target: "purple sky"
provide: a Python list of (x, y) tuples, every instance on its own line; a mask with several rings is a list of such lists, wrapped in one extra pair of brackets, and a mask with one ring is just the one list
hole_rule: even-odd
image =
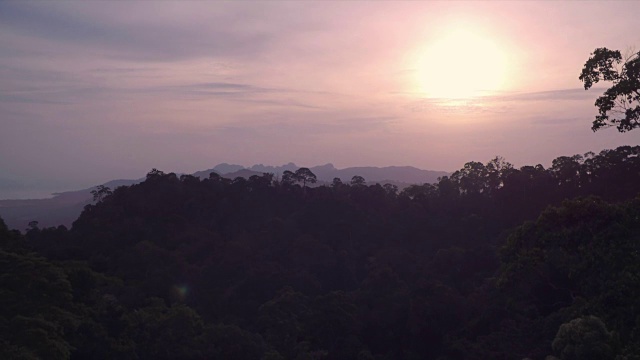
[[(517, 166), (541, 163), (547, 167), (554, 157), (640, 143), (640, 130), (621, 135), (613, 129), (591, 133), (590, 126), (596, 111), (593, 103), (603, 87), (584, 92), (577, 76), (590, 53), (599, 46), (623, 50), (640, 47), (639, 2), (387, 2), (236, 2), (180, 1), (102, 2), (0, 1), (0, 199), (11, 196), (1, 185), (19, 184), (48, 191), (85, 187), (116, 178), (138, 178), (154, 167), (165, 171), (190, 172), (209, 168), (220, 162), (278, 165), (292, 161), (304, 167), (332, 162), (336, 167), (359, 166), (411, 165), (425, 169), (454, 171), (470, 160), (486, 162), (498, 154)], [(434, 57), (435, 44), (457, 31), (474, 35), (477, 43), (491, 42), (493, 49), (461, 43), (438, 54), (475, 74), (480, 61), (490, 61), (500, 53), (502, 85), (478, 97), (447, 100), (425, 92), (424, 75)]]

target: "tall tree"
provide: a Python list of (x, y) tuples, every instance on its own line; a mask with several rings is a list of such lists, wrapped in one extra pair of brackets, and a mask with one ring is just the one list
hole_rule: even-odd
[(100, 202), (106, 197), (113, 194), (112, 190), (108, 187), (103, 185), (100, 185), (95, 189), (90, 192), (93, 196), (93, 201), (96, 202)]
[(593, 132), (603, 128), (615, 126), (619, 132), (625, 132), (640, 127), (640, 52), (634, 53), (624, 58), (619, 50), (610, 50), (606, 48), (597, 48), (585, 64), (579, 77), (587, 90), (600, 81), (609, 81), (614, 84), (608, 89), (596, 100), (595, 105), (600, 111), (593, 122), (592, 128)]
[(299, 182), (303, 182), (303, 187), (306, 187), (307, 182), (308, 183), (316, 183), (317, 181), (317, 177), (310, 169), (302, 167), (304, 168), (299, 168), (294, 174), (295, 179)]
[(349, 183), (353, 186), (362, 186), (366, 185), (366, 181), (364, 177), (358, 175), (354, 175)]
[(292, 172), (288, 170), (287, 170), (283, 172), (281, 180), (281, 184), (286, 185), (293, 185), (296, 180), (296, 175)]

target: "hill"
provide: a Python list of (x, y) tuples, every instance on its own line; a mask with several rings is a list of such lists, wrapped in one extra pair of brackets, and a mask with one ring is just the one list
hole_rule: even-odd
[[(38, 221), (40, 226), (47, 227), (61, 225), (70, 227), (72, 222), (79, 216), (83, 208), (88, 204), (92, 203), (92, 196), (90, 192), (95, 189), (97, 186), (78, 190), (59, 193), (55, 193), (53, 197), (44, 199), (9, 200), (0, 200), (0, 215), (5, 221), (8, 227), (14, 229), (25, 229), (30, 221)], [(383, 184), (390, 183), (402, 189), (412, 184), (432, 183), (436, 182), (438, 177), (447, 175), (449, 173), (438, 171), (423, 170), (412, 167), (364, 167), (337, 169), (331, 164), (313, 167), (310, 169), (318, 176), (319, 182), (314, 186), (328, 185), (336, 176), (348, 182), (353, 176), (358, 175), (365, 177), (369, 184), (379, 183)], [(247, 179), (253, 175), (260, 175), (267, 173), (282, 174), (285, 170), (294, 171), (300, 167), (292, 163), (281, 166), (267, 166), (260, 164), (246, 168), (240, 165), (222, 163), (210, 169), (196, 172), (191, 175), (206, 180), (211, 172), (215, 172), (230, 180), (239, 177)], [(134, 180), (113, 180), (101, 185), (114, 189), (119, 186), (127, 186), (138, 183), (145, 179), (138, 179)]]
[[(558, 158), (549, 169), (528, 165), (517, 169), (497, 157), (486, 163), (472, 162), (435, 184), (413, 185), (400, 192), (392, 186), (339, 183), (311, 188), (265, 175), (231, 179), (215, 176), (204, 179), (153, 170), (142, 183), (120, 188), (84, 210), (71, 229), (31, 227), (24, 235), (8, 231), (0, 220), (1, 287), (9, 294), (0, 315), (0, 336), (10, 346), (0, 347), (0, 358), (16, 358), (26, 350), (39, 355), (66, 352), (70, 358), (89, 358), (97, 352), (106, 358), (173, 359), (524, 359), (603, 359), (637, 359), (640, 354), (640, 196), (640, 145)], [(42, 334), (46, 342), (35, 342), (22, 334)]]

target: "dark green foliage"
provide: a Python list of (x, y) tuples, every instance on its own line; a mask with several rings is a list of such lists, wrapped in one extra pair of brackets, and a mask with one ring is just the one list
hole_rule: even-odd
[(0, 237), (4, 246), (0, 250), (0, 337), (2, 344), (0, 351), (0, 358), (33, 359), (43, 358), (54, 359), (68, 359), (73, 349), (65, 335), (74, 330), (78, 322), (78, 317), (73, 312), (72, 289), (63, 271), (43, 258), (16, 244), (22, 241), (16, 234), (8, 233), (2, 222), (0, 229)]
[[(517, 169), (498, 157), (486, 163), (472, 162), (435, 184), (414, 185), (399, 192), (391, 185), (369, 185), (358, 176), (347, 184), (337, 179), (329, 186), (307, 187), (314, 177), (285, 173), (279, 182), (272, 174), (229, 180), (213, 175), (205, 180), (152, 170), (144, 183), (116, 189), (85, 209), (71, 229), (30, 227), (24, 236), (0, 223), (2, 358), (195, 359), (480, 359), (542, 358), (553, 353), (563, 359), (585, 352), (634, 360), (640, 353), (640, 197), (640, 147), (627, 147), (555, 159), (548, 170), (540, 165)], [(607, 328), (603, 328), (571, 321), (597, 316)], [(607, 346), (589, 348), (591, 334), (601, 336)]]
[(613, 337), (607, 330), (605, 325), (599, 317), (591, 316), (586, 316), (571, 321), (560, 326), (560, 328), (552, 344), (554, 352), (559, 355), (562, 360), (608, 360), (613, 359)]
[(638, 341), (637, 337), (638, 325), (636, 321), (640, 316), (640, 288), (639, 284), (640, 274), (640, 197), (624, 205), (609, 204), (597, 198), (587, 198), (563, 203), (563, 207), (547, 209), (535, 223), (526, 224), (515, 231), (502, 251), (503, 263), (498, 285), (508, 294), (512, 307), (528, 319), (544, 317), (550, 319), (555, 315), (561, 315), (558, 320), (567, 322), (578, 314), (593, 314), (614, 325), (622, 343), (630, 346)]

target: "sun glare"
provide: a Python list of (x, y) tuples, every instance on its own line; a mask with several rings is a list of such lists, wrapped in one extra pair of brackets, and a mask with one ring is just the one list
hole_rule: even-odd
[(504, 85), (507, 63), (504, 52), (489, 38), (468, 30), (456, 30), (438, 39), (427, 47), (419, 57), (417, 67), (419, 71), (418, 79), (420, 91), (428, 97), (434, 98), (463, 99), (486, 95), (502, 89)]

